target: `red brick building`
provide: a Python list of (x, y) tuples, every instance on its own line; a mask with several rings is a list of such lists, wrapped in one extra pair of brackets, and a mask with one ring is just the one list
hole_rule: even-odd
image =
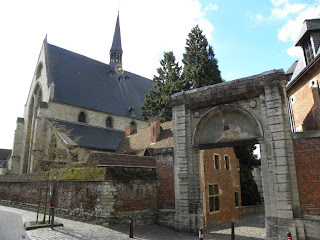
[(303, 53), (299, 60), (294, 63), (286, 73), (289, 81), (287, 85), (287, 93), (291, 118), (291, 124), (293, 135), (294, 152), (296, 164), (297, 179), (300, 202), (303, 217), (312, 219), (316, 216), (320, 216), (320, 179), (319, 175), (320, 163), (320, 94), (319, 86), (320, 76), (320, 18), (317, 19), (305, 20), (302, 30), (295, 46), (302, 47)]
[(305, 20), (302, 31), (296, 45), (302, 48), (303, 54), (298, 61), (297, 60), (286, 73), (289, 79), (289, 82), (287, 86), (287, 92), (290, 110), (291, 112), (292, 128), (294, 132), (299, 132), (311, 130), (318, 130), (320, 127), (320, 96), (319, 92), (320, 70), (320, 56), (319, 52), (320, 40), (320, 19), (314, 19), (310, 20)]
[(240, 178), (239, 171), (239, 161), (236, 157), (233, 148), (229, 147), (230, 148), (223, 148), (200, 150), (200, 158), (203, 162), (202, 170), (202, 187), (204, 194), (203, 199), (205, 203), (204, 206), (204, 225), (207, 225), (225, 221), (236, 220), (240, 218), (241, 196)]

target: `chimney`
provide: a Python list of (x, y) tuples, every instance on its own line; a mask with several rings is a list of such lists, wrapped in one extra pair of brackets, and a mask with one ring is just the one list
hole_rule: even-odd
[(136, 125), (131, 124), (125, 128), (125, 136), (129, 136), (135, 133), (136, 133)]
[(158, 137), (159, 137), (160, 131), (160, 120), (158, 119), (151, 121), (150, 126), (150, 139), (151, 143), (155, 143), (156, 142)]

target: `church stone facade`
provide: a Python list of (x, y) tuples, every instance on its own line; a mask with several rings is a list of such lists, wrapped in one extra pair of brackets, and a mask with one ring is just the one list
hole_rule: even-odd
[[(112, 45), (110, 52), (110, 65), (106, 64), (50, 44), (44, 39), (27, 99), (23, 118), (18, 118), (12, 154), (8, 164), (9, 173), (14, 174), (34, 172), (40, 161), (47, 161), (50, 157), (57, 161), (65, 162), (85, 159), (92, 150), (115, 152), (124, 134), (125, 127), (130, 125), (136, 128), (146, 127), (148, 123), (142, 118), (140, 107), (143, 103), (145, 94), (153, 87), (153, 81), (130, 72), (124, 71), (122, 67), (122, 52), (119, 17), (118, 15)], [(63, 154), (54, 152), (58, 149), (63, 149)], [(79, 147), (81, 151), (74, 151)]]

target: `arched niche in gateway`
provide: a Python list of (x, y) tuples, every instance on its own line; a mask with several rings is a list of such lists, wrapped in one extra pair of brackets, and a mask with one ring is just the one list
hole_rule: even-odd
[(193, 138), (193, 145), (201, 149), (232, 146), (246, 144), (251, 144), (258, 143), (259, 138), (263, 137), (263, 130), (258, 118), (245, 108), (237, 105), (225, 104), (213, 108), (206, 112), (197, 125), (194, 131)]

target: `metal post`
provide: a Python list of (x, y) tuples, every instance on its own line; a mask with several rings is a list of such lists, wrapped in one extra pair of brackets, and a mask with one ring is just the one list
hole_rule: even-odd
[(231, 240), (235, 240), (235, 235), (234, 226), (234, 222), (232, 222), (231, 225)]
[(54, 209), (56, 208), (52, 207), (51, 209), (52, 213), (51, 224), (51, 228), (53, 231), (54, 225)]
[(130, 230), (129, 234), (129, 238), (133, 238), (133, 220), (131, 216), (130, 215), (129, 224), (129, 232)]
[(292, 240), (291, 233), (289, 232), (287, 232), (287, 240)]
[(203, 240), (203, 230), (201, 227), (199, 230), (199, 240)]

